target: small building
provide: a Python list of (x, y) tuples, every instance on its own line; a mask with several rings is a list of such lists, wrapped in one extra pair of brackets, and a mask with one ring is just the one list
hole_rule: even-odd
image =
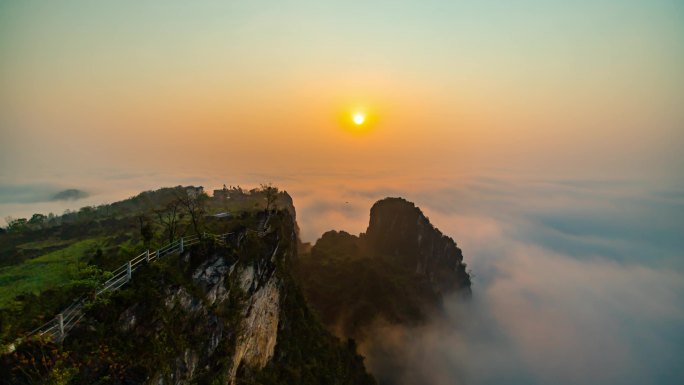
[(240, 186), (235, 186), (237, 187), (232, 186), (228, 187), (224, 184), (222, 189), (213, 190), (213, 198), (219, 200), (238, 200), (245, 197), (245, 194), (243, 190)]
[(230, 199), (230, 195), (229, 191), (226, 187), (225, 184), (222, 189), (214, 190), (213, 193), (213, 197), (214, 199), (218, 199), (225, 200)]
[(197, 187), (191, 186), (189, 186), (185, 188), (189, 196), (194, 197), (200, 196), (200, 195), (204, 194), (204, 188), (201, 186)]

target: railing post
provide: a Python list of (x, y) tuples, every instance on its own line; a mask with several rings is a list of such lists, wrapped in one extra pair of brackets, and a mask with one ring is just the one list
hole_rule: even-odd
[(64, 320), (62, 312), (57, 315), (57, 319), (59, 328), (59, 339), (60, 341), (64, 339)]
[(130, 259), (127, 263), (127, 281), (130, 281), (132, 276), (132, 269), (131, 262)]
[(147, 264), (149, 264), (150, 260), (150, 255), (149, 250), (150, 249), (146, 250), (146, 254), (145, 259)]
[(184, 249), (184, 240), (182, 236), (180, 239), (180, 253), (183, 253)]

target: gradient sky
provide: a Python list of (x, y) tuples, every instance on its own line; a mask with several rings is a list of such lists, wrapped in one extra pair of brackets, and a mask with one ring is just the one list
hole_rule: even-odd
[[(448, 299), (449, 321), (417, 331), (390, 330), (382, 333), (390, 344), (404, 345), (411, 371), (389, 373), (412, 384), (451, 385), (457, 379), (470, 384), (514, 383), (603, 384), (683, 383), (684, 325), (684, 69), (684, 1), (678, 0), (474, 1), (109, 1), (0, 1), (0, 218), (54, 212), (119, 200), (147, 189), (183, 184), (219, 187), (222, 183), (251, 187), (270, 181), (293, 194), (303, 241), (313, 241), (328, 229), (364, 232), (371, 203), (386, 196), (403, 196), (418, 204), (440, 229), (457, 240), (474, 275), (474, 299), (465, 311)], [(64, 188), (81, 188), (92, 194), (84, 200), (54, 203), (50, 196)], [(368, 113), (367, 129), (351, 130), (351, 116), (358, 109)], [(368, 360), (373, 369), (383, 362)]]
[[(182, 1), (52, 2), (21, 1), (0, 3), (0, 183), (31, 182), (60, 172), (75, 177), (105, 169), (195, 172), (228, 168), (236, 172), (324, 170), (346, 172), (355, 170), (425, 172), (428, 165), (433, 172), (477, 173), (484, 169), (510, 169), (527, 174), (682, 178), (684, 133), (684, 3), (678, 0), (618, 1), (421, 1), (265, 1), (193, 2)], [(350, 115), (357, 107), (367, 110), (372, 118), (368, 130), (356, 134), (348, 129)]]

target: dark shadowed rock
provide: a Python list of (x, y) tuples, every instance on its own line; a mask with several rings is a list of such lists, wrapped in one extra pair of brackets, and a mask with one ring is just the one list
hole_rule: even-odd
[(461, 252), (454, 241), (437, 230), (414, 204), (400, 198), (387, 198), (376, 203), (371, 209), (369, 226), (366, 234), (362, 234), (358, 237), (345, 232), (328, 231), (313, 246), (309, 255), (304, 255), (295, 263), (295, 270), (308, 301), (312, 304), (325, 324), (341, 336), (363, 339), (375, 321), (380, 320), (394, 324), (413, 325), (423, 323), (430, 314), (440, 314), (442, 297), (446, 294), (459, 292), (469, 297), (471, 284)]
[(378, 253), (394, 256), (398, 263), (415, 268), (416, 274), (426, 275), (438, 293), (447, 293), (460, 289), (470, 290), (470, 278), (465, 269), (462, 252), (453, 239), (445, 235), (433, 226), (419, 208), (412, 203), (402, 198), (386, 198), (375, 203), (371, 209), (369, 225), (365, 237), (368, 245)]

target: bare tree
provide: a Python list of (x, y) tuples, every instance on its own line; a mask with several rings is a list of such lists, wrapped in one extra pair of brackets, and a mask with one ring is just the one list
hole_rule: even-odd
[(138, 217), (140, 229), (140, 234), (143, 240), (144, 245), (146, 249), (149, 249), (150, 243), (153, 237), (154, 233), (150, 221), (149, 217), (145, 214), (139, 214)]
[(177, 200), (172, 200), (163, 208), (155, 210), (154, 211), (157, 215), (159, 222), (165, 229), (167, 233), (170, 242), (174, 241), (177, 234), (178, 222), (182, 218), (181, 207), (181, 203)]
[(268, 212), (271, 208), (272, 205), (275, 209), (275, 202), (277, 198), (277, 196), (279, 192), (278, 188), (269, 183), (268, 185), (262, 184), (261, 185), (261, 189), (264, 194), (265, 194), (267, 203), (265, 211)]
[(206, 213), (206, 205), (208, 197), (199, 187), (198, 189), (192, 188), (182, 188), (177, 190), (176, 196), (179, 203), (185, 210), (190, 217), (195, 233), (199, 236), (204, 216)]

